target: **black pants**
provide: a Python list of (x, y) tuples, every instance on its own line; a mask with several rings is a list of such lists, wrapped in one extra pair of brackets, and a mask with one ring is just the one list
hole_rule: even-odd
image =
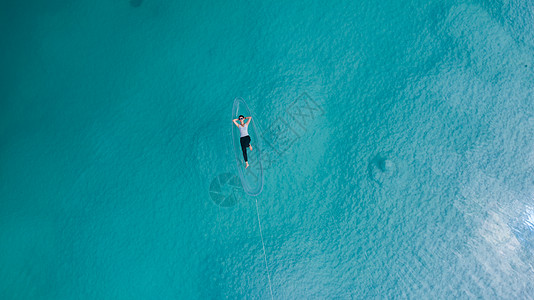
[(245, 136), (240, 138), (240, 142), (243, 154), (243, 155), (245, 162), (248, 162), (247, 152), (246, 148), (249, 147), (251, 139), (250, 140), (250, 136)]

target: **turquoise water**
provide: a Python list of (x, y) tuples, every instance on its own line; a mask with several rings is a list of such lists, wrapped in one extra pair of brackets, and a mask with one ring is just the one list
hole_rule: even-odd
[[(327, 4), (323, 1), (280, 3), (242, 1), (177, 3), (173, 1), (76, 1), (55, 0), (3, 3), (1, 8), (0, 173), (0, 292), (3, 299), (269, 299), (273, 299), (462, 298), (527, 299), (534, 295), (534, 8), (532, 1), (345, 1)], [(247, 196), (239, 186), (231, 138), (231, 110), (234, 97), (245, 98), (263, 132), (260, 138), (270, 146), (263, 149), (264, 190), (257, 198)]]

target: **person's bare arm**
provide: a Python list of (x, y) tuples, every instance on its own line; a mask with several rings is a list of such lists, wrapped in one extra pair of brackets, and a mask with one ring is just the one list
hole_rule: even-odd
[(248, 125), (250, 122), (252, 118), (253, 117), (248, 117), (247, 116), (248, 120), (246, 124), (248, 127)]
[(239, 127), (238, 123), (237, 122), (238, 119), (234, 119), (232, 120), (235, 125)]

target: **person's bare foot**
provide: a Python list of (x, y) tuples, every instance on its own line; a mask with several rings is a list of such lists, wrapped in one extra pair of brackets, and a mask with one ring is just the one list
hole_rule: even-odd
[(249, 167), (249, 163), (247, 161), (246, 163), (246, 167), (244, 168), (248, 168)]
[(253, 149), (251, 145), (249, 145), (249, 149), (252, 150)]

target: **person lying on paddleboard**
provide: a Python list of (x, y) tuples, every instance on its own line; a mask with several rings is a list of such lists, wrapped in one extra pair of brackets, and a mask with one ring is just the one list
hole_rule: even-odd
[[(233, 123), (239, 128), (240, 132), (240, 142), (243, 154), (244, 160), (246, 164), (247, 169), (249, 165), (247, 156), (247, 152), (246, 148), (249, 147), (250, 150), (252, 150), (252, 146), (250, 144), (251, 139), (248, 133), (248, 126), (252, 118), (253, 117), (246, 117), (246, 118), (242, 115), (240, 115), (237, 119), (233, 119)], [(248, 120), (245, 124), (245, 119), (249, 119)], [(239, 120), (240, 124), (236, 122)]]

